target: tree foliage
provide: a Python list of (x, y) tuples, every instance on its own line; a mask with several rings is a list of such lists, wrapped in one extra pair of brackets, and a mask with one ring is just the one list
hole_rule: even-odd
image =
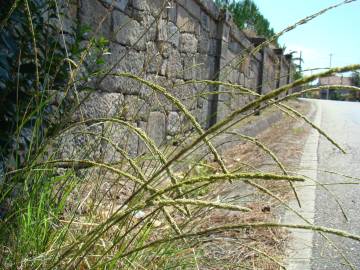
[(360, 71), (354, 71), (351, 76), (352, 84), (355, 86), (360, 87)]
[(251, 0), (244, 0), (240, 1), (232, 0), (229, 4), (229, 1), (223, 0), (215, 0), (215, 3), (219, 6), (223, 8), (227, 8), (233, 15), (234, 21), (240, 29), (249, 28), (255, 30), (257, 34), (268, 38), (272, 37), (275, 33), (269, 22), (260, 12), (258, 8), (255, 3)]
[[(354, 71), (353, 73), (352, 71), (351, 78), (351, 82), (353, 86), (360, 87), (360, 71)], [(354, 90), (351, 94), (352, 98), (352, 100), (360, 101), (360, 93), (355, 91)]]

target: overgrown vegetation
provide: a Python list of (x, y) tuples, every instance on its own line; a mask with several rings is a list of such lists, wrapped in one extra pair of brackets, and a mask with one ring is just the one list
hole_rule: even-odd
[(48, 102), (49, 96), (48, 90), (64, 87), (68, 76), (68, 67), (65, 61), (66, 55), (58, 30), (54, 24), (56, 17), (54, 2), (42, 1), (4, 1), (5, 6), (1, 8), (1, 29), (0, 36), (1, 42), (0, 53), (1, 57), (0, 68), (0, 105), (1, 109), (0, 113), (1, 131), (0, 141), (1, 153), (1, 163), (10, 168), (14, 169), (24, 164), (28, 161), (30, 153), (37, 153), (46, 132), (46, 128), (51, 122), (52, 109)]
[[(87, 26), (75, 24), (65, 31), (62, 24), (70, 20), (69, 15), (64, 13), (64, 4), (45, 0), (35, 1), (27, 0), (25, 1), (5, 1), (0, 13), (1, 23), (0, 39), (2, 45), (0, 49), (0, 122), (1, 127), (0, 136), (0, 166), (7, 170), (25, 166), (31, 156), (39, 151), (45, 138), (51, 136), (61, 119), (64, 125), (66, 116), (65, 107), (70, 106), (69, 101), (69, 88), (68, 82), (76, 79), (72, 77), (72, 64), (80, 60), (81, 55), (85, 50), (81, 42), (85, 41), (87, 34), (91, 29)], [(91, 49), (92, 57), (88, 57), (86, 64), (82, 68), (82, 73), (77, 78), (76, 84), (72, 86), (78, 91), (89, 89), (86, 79), (92, 74), (98, 72), (103, 62), (103, 54), (106, 50), (107, 40), (103, 38), (93, 39), (93, 45)], [(62, 92), (62, 98), (55, 98), (59, 94), (55, 91)], [(60, 16), (64, 22), (59, 24)]]
[[(360, 241), (360, 236), (329, 228), (308, 225), (279, 224), (269, 220), (259, 222), (250, 215), (253, 209), (236, 201), (226, 200), (217, 192), (220, 184), (227, 183), (231, 185), (241, 182), (258, 190), (282, 204), (288, 206), (265, 185), (280, 182), (289, 186), (294, 182), (304, 181), (303, 177), (290, 174), (271, 151), (253, 138), (246, 138), (269, 155), (282, 172), (264, 173), (251, 169), (251, 165), (228, 168), (215, 146), (216, 140), (233, 125), (243, 123), (259, 109), (271, 107), (279, 108), (301, 119), (301, 114), (282, 104), (288, 99), (297, 97), (303, 93), (284, 95), (288, 90), (335, 72), (344, 72), (359, 69), (359, 65), (337, 68), (299, 80), (262, 95), (240, 85), (209, 81), (196, 81), (204, 85), (220, 84), (250, 96), (249, 102), (207, 130), (203, 130), (201, 126), (183, 104), (164, 87), (134, 74), (114, 72), (103, 64), (102, 55), (107, 52), (105, 39), (85, 36), (86, 28), (80, 27), (76, 29), (74, 36), (65, 33), (50, 21), (62, 22), (64, 18), (55, 2), (24, 0), (11, 3), (2, 11), (0, 36), (2, 41), (0, 67), (1, 106), (1, 120), (5, 127), (2, 131), (2, 157), (5, 167), (0, 183), (1, 222), (0, 227), (0, 263), (4, 269), (190, 269), (214, 266), (218, 262), (208, 254), (209, 247), (219, 247), (219, 238), (225, 239), (230, 236), (237, 241), (261, 233), (266, 236), (269, 229), (275, 235), (282, 232), (280, 228), (299, 228), (338, 235)], [(145, 131), (123, 118), (126, 106), (120, 107), (114, 117), (70, 120), (80, 107), (82, 90), (92, 90), (90, 81), (104, 78), (104, 74), (129, 79), (160, 95), (180, 112), (194, 132), (184, 132), (175, 146), (157, 145)], [(283, 268), (281, 262), (257, 246), (249, 247), (256, 258), (269, 261), (272, 266)], [(65, 136), (72, 136), (81, 143), (73, 156), (62, 158), (61, 153), (66, 145)], [(129, 153), (127, 139), (134, 135), (145, 148), (144, 155), (134, 157)], [(110, 143), (115, 160), (107, 163), (96, 151), (96, 145)], [(216, 211), (230, 211), (238, 215), (236, 219), (218, 219), (216, 223), (204, 222)], [(253, 263), (245, 260), (227, 261), (229, 269), (248, 267)], [(121, 143), (113, 141), (111, 135), (119, 127), (127, 132)], [(72, 109), (65, 109), (60, 105), (69, 101)], [(54, 106), (53, 98), (60, 93), (60, 101)], [(302, 24), (323, 13), (324, 11), (297, 24)], [(54, 147), (60, 140), (64, 144), (62, 149)], [(239, 64), (249, 56), (239, 55)], [(314, 88), (303, 90), (308, 92), (321, 90)], [(264, 43), (249, 53), (260, 50)], [(336, 147), (341, 148), (321, 131)], [(269, 42), (279, 37), (272, 35)], [(264, 21), (261, 27), (269, 26)]]

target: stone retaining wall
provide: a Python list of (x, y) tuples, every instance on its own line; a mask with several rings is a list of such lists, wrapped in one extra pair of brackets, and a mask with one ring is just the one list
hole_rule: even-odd
[[(248, 37), (236, 27), (229, 13), (219, 10), (211, 0), (178, 0), (174, 1), (158, 0), (78, 0), (77, 4), (71, 5), (70, 10), (81, 24), (89, 25), (94, 31), (91, 35), (103, 36), (109, 39), (111, 55), (107, 55), (107, 66), (114, 66), (113, 72), (130, 72), (164, 87), (174, 96), (179, 99), (196, 118), (203, 128), (207, 128), (250, 100), (251, 96), (224, 86), (210, 86), (198, 83), (186, 83), (192, 80), (218, 80), (242, 85), (259, 93), (266, 93), (275, 88), (289, 82), (291, 65), (290, 61), (282, 55), (281, 50), (266, 48), (249, 57), (245, 56), (263, 39)], [(145, 131), (157, 145), (176, 140), (177, 136), (191, 130), (191, 125), (178, 108), (162, 95), (132, 79), (122, 77), (108, 76), (96, 84), (96, 91), (91, 93), (80, 108), (83, 118), (116, 117), (127, 120), (134, 128), (139, 128)], [(104, 124), (91, 125), (97, 135), (107, 136), (118, 145), (124, 147), (132, 155), (139, 155), (145, 151), (145, 146), (132, 131), (122, 125), (112, 123), (108, 126)], [(115, 159), (110, 153), (114, 152), (108, 142), (100, 141), (94, 147), (95, 151), (107, 161)], [(75, 137), (71, 143), (81, 148), (87, 140)], [(63, 153), (74, 152), (74, 147)], [(89, 125), (81, 128), (90, 129)]]

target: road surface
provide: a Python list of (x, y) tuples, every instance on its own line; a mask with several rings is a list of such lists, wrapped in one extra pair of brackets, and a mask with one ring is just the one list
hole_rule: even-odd
[[(321, 108), (321, 128), (329, 134), (337, 142), (345, 149), (346, 153), (345, 155), (338, 150), (323, 137), (320, 137), (318, 148), (318, 169), (317, 180), (324, 184), (334, 184), (326, 186), (334, 195), (334, 196), (319, 186), (316, 187), (315, 212), (315, 224), (345, 230), (354, 234), (360, 235), (360, 185), (338, 184), (335, 183), (353, 182), (360, 183), (360, 181), (351, 181), (341, 176), (324, 172), (331, 171), (360, 178), (360, 103), (354, 102), (350, 102), (328, 101), (322, 100), (316, 101)], [(315, 234), (313, 240), (313, 247), (311, 263), (311, 269), (349, 269), (346, 262), (338, 251), (319, 235)], [(360, 269), (360, 243), (350, 240), (338, 237), (330, 237), (356, 269)], [(348, 222), (344, 217), (341, 210), (333, 197), (337, 196), (343, 207), (348, 218)]]
[[(309, 138), (305, 146), (301, 164), (301, 169), (299, 173), (317, 181), (325, 186), (327, 191), (320, 184), (314, 185), (312, 181), (308, 181), (298, 188), (299, 197), (303, 204), (302, 209), (297, 206), (296, 201), (292, 201), (290, 205), (309, 221), (316, 225), (334, 228), (347, 231), (353, 234), (360, 235), (360, 180), (350, 179), (343, 176), (344, 175), (360, 178), (360, 103), (319, 100), (310, 100), (318, 110), (313, 121), (318, 125), (340, 145), (345, 149), (346, 155), (340, 151), (325, 138), (314, 131), (310, 133)], [(326, 235), (330, 241), (317, 233), (299, 230), (291, 230), (293, 238), (289, 245), (287, 269), (297, 270), (316, 269), (360, 269), (360, 242), (330, 235)], [(294, 213), (290, 212), (285, 215), (284, 222), (288, 223), (305, 224), (307, 223)], [(345, 211), (348, 220), (346, 220), (336, 200), (341, 204)]]

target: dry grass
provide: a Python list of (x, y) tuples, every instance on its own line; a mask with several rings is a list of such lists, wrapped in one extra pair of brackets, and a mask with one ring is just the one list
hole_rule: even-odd
[[(35, 159), (30, 165), (7, 173), (7, 177), (26, 182), (24, 193), (27, 197), (21, 201), (14, 213), (13, 227), (1, 224), (3, 228), (9, 229), (10, 243), (4, 254), (7, 269), (13, 268), (20, 264), (20, 269), (224, 269), (248, 268), (275, 269), (280, 268), (287, 235), (281, 227), (291, 225), (273, 221), (279, 218), (279, 204), (277, 198), (283, 199), (291, 196), (290, 181), (304, 181), (303, 177), (294, 177), (279, 169), (272, 158), (251, 142), (245, 142), (220, 155), (210, 138), (223, 135), (233, 125), (246, 123), (258, 108), (271, 107), (275, 109), (287, 97), (281, 98), (288, 90), (336, 72), (345, 72), (358, 69), (360, 65), (353, 65), (334, 69), (303, 78), (262, 95), (238, 85), (227, 85), (237, 91), (241, 90), (251, 96), (247, 103), (210, 127), (205, 131), (181, 101), (171, 95), (171, 90), (134, 74), (113, 72), (115, 65), (97, 75), (104, 79), (106, 75), (127, 78), (142, 84), (177, 108), (185, 120), (181, 141), (174, 149), (157, 145), (144, 130), (122, 119), (121, 115), (111, 118), (100, 118), (84, 120), (63, 128), (59, 136), (75, 127), (97, 125), (121, 127), (133, 134), (148, 147), (147, 153), (141, 157), (130, 158), (127, 146), (118, 147), (116, 143), (88, 128), (81, 130), (82, 136), (95, 138), (96, 145), (105, 140), (119, 157), (114, 164), (95, 157), (97, 152), (90, 143), (81, 148), (82, 155), (65, 159), (50, 158), (45, 154), (44, 158)], [(256, 138), (266, 145), (288, 169), (296, 168), (306, 131), (294, 119), (302, 116), (298, 116), (281, 122)], [(248, 53), (252, 54), (258, 52), (283, 34), (342, 4), (352, 2), (346, 1), (340, 4), (331, 6), (292, 25)], [(64, 92), (72, 91), (77, 77), (94, 42), (90, 42), (74, 70)], [(328, 232), (359, 240), (359, 237), (340, 231), (309, 225), (306, 229)], [(192, 154), (202, 147), (215, 162), (206, 162), (204, 158)], [(234, 59), (240, 66), (248, 57), (246, 53)], [(204, 81), (206, 85), (224, 84), (222, 82)], [(296, 102), (291, 104), (301, 111), (303, 107)], [(271, 196), (255, 191), (254, 187), (261, 189)], [(179, 163), (187, 167), (181, 172)], [(188, 130), (195, 132), (189, 136)], [(88, 154), (95, 150), (94, 156)], [(58, 168), (65, 169), (59, 173)]]
[[(205, 256), (203, 269), (229, 269), (225, 265), (239, 265), (239, 269), (279, 269), (285, 251), (288, 234), (285, 229), (271, 228), (245, 229), (237, 232), (223, 233), (213, 236), (213, 241), (204, 244)], [(278, 201), (266, 195), (260, 193), (253, 188), (243, 183), (231, 184), (225, 183), (212, 193), (221, 200), (239, 203), (245, 203), (252, 211), (247, 214), (221, 210), (214, 211), (203, 217), (203, 227), (237, 223), (265, 222), (279, 220), (281, 214), (279, 210), (281, 206)], [(295, 171), (301, 159), (302, 150), (310, 128), (305, 126), (303, 122), (286, 116), (282, 120), (258, 135), (257, 139), (270, 148), (287, 168)], [(244, 170), (252, 171), (256, 170), (267, 171), (280, 171), (277, 166), (266, 153), (257, 147), (253, 147), (252, 142), (244, 142), (225, 152), (223, 156), (227, 167), (233, 170), (240, 167)], [(286, 201), (294, 196), (287, 182), (257, 181), (262, 185)], [(305, 115), (310, 112), (309, 103), (294, 101), (290, 104)], [(291, 131), (284, 134), (284, 130)], [(215, 168), (217, 164), (212, 164)]]
[[(239, 269), (253, 268), (268, 269), (279, 269), (286, 245), (287, 234), (285, 230), (280, 228), (262, 228), (260, 229), (243, 229), (236, 231), (217, 233), (211, 236), (198, 239), (193, 243), (197, 253), (201, 254), (197, 263), (200, 269), (227, 269), (226, 265), (232, 266), (239, 265)], [(126, 201), (134, 192), (136, 185), (100, 168), (78, 172), (84, 184), (77, 187), (72, 193), (68, 202), (69, 215), (64, 214), (63, 224), (70, 223), (73, 235), (85, 235), (100, 224), (110, 218)], [(276, 210), (279, 206), (278, 202), (272, 198), (257, 191), (244, 183), (225, 183), (214, 186), (210, 189), (201, 188), (198, 195), (199, 199), (228, 203), (245, 206), (251, 209), (251, 212), (244, 213), (227, 210), (206, 208), (199, 210), (192, 208), (194, 216), (190, 227), (192, 231), (196, 231), (221, 225), (273, 221), (279, 219), (279, 214)], [(303, 123), (288, 116), (284, 116), (282, 120), (267, 130), (258, 135), (257, 139), (270, 148), (287, 168), (295, 168), (301, 156), (302, 147), (308, 130)], [(259, 171), (270, 172), (279, 171), (276, 165), (266, 153), (249, 142), (244, 142), (223, 153), (224, 162), (229, 170), (241, 169), (241, 171), (255, 172)], [(152, 220), (151, 224), (153, 231), (148, 241), (153, 241), (166, 237), (171, 228), (164, 215), (157, 215)], [(265, 181), (256, 181), (284, 199), (293, 196), (287, 182)], [(188, 176), (192, 177), (203, 174), (221, 172), (219, 165), (215, 162), (203, 163), (204, 168), (195, 167)], [(132, 214), (125, 228), (146, 223), (141, 219), (156, 208), (150, 207), (145, 211), (140, 211)], [(111, 245), (111, 239), (120, 233), (116, 231), (122, 226), (114, 226), (111, 230), (102, 236), (103, 247)], [(187, 219), (182, 213), (172, 208), (167, 209), (178, 225)], [(307, 103), (292, 101), (291, 105), (306, 114), (310, 109)], [(184, 252), (190, 252), (193, 257), (192, 251), (178, 243), (178, 250)], [(178, 171), (175, 175), (182, 176), (189, 171)], [(74, 207), (78, 207), (71, 223)], [(284, 136), (283, 129), (292, 130)], [(147, 269), (156, 269), (149, 265)], [(136, 230), (130, 234), (136, 234)], [(180, 256), (186, 255), (182, 252)]]

